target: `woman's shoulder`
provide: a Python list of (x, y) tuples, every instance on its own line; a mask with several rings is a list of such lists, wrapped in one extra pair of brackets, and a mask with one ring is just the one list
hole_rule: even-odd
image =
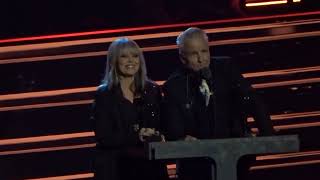
[(104, 84), (100, 84), (97, 88), (96, 93), (97, 96), (102, 96), (106, 97), (110, 95), (111, 93), (112, 95), (112, 91), (109, 87), (107, 83), (102, 83)]
[(100, 93), (108, 92), (109, 88), (108, 89), (108, 84), (106, 83), (102, 83), (104, 84), (100, 84), (97, 88), (97, 92)]

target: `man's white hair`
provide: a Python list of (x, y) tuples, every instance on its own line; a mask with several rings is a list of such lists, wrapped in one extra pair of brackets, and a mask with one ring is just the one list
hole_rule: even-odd
[(176, 43), (179, 49), (180, 54), (186, 41), (195, 38), (202, 38), (208, 42), (208, 37), (206, 33), (201, 29), (196, 27), (191, 27), (180, 33), (176, 40)]

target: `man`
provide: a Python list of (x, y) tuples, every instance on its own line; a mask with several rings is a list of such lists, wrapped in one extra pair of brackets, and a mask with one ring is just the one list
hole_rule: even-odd
[[(164, 112), (168, 140), (182, 140), (191, 141), (199, 139), (210, 139), (221, 138), (242, 137), (249, 136), (250, 132), (246, 126), (246, 119), (248, 115), (253, 116), (259, 130), (259, 135), (273, 135), (273, 130), (270, 118), (264, 107), (251, 86), (236, 69), (230, 60), (211, 60), (208, 42), (208, 38), (205, 32), (198, 28), (189, 28), (180, 34), (177, 39), (177, 43), (179, 51), (180, 59), (183, 65), (179, 70), (172, 74), (164, 85)], [(210, 179), (210, 163), (208, 159), (204, 158), (202, 159), (192, 159), (180, 161), (178, 172), (179, 179)]]

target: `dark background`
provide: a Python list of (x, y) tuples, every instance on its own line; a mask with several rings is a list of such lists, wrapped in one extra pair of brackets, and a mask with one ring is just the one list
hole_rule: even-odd
[[(263, 16), (277, 15), (316, 11), (320, 9), (320, 3), (312, 0), (305, 0), (298, 4), (251, 8), (245, 8), (242, 1), (238, 2), (231, 0), (199, 0), (195, 1), (175, 0), (132, 0), (78, 1), (74, 0), (62, 1), (28, 0), (20, 1), (0, 1), (0, 39), (35, 36), (135, 27), (204, 21), (212, 21)], [(106, 56), (96, 56), (93, 57), (74, 58), (59, 60), (5, 64), (0, 64), (0, 95), (28, 92), (98, 86), (104, 74)], [(284, 69), (310, 67), (320, 65), (318, 57), (320, 40), (318, 36), (300, 38), (232, 45), (222, 45), (211, 47), (212, 56), (229, 56), (237, 63), (242, 73), (257, 72)], [(81, 105), (56, 107), (0, 112), (0, 140), (11, 138), (16, 138), (91, 131), (90, 112), (91, 104)], [(91, 161), (94, 155), (94, 149), (89, 148), (82, 149), (0, 156), (0, 180), (11, 180), (65, 175), (92, 172)], [(271, 114), (283, 114), (316, 111), (320, 110), (320, 82), (258, 89), (258, 93), (262, 96)], [(180, 64), (176, 49), (145, 52), (149, 78), (157, 81), (166, 79)], [(301, 179), (316, 180), (320, 179), (319, 172), (320, 168), (318, 163), (305, 165), (253, 171), (250, 178), (263, 180), (272, 179), (285, 179), (296, 180)], [(301, 151), (318, 151), (320, 147), (318, 139), (320, 127), (316, 126), (281, 130), (277, 134), (299, 134), (301, 141)], [(60, 102), (71, 100), (91, 99), (94, 93), (84, 93), (79, 95), (63, 96), (39, 99), (33, 99), (27, 102), (21, 101), (0, 101), (0, 107), (11, 106), (17, 104), (27, 104), (51, 102)], [(36, 143), (8, 146), (0, 146), (0, 151), (64, 145), (69, 145), (95, 142), (92, 138), (79, 139), (46, 143)], [(320, 77), (318, 71), (307, 73), (300, 73), (274, 77), (250, 78), (251, 84), (259, 83)], [(228, 39), (237, 38), (245, 35), (249, 37), (270, 34), (270, 28), (257, 31), (224, 33), (209, 35), (213, 39)], [(142, 47), (174, 44), (175, 39), (164, 37), (152, 41), (148, 40), (137, 41)], [(310, 122), (319, 122), (319, 116), (304, 118), (296, 118), (273, 123), (276, 125), (289, 125)], [(268, 161), (261, 163), (270, 164), (308, 160), (320, 160), (319, 154), (301, 158), (301, 159)], [(247, 23), (237, 23), (206, 25), (201, 28), (210, 28), (232, 26), (240, 26)], [(319, 30), (319, 24), (306, 27), (297, 27), (297, 31), (310, 32)], [(98, 47), (87, 47), (95, 50), (106, 50), (109, 44), (103, 44)], [(284, 22), (292, 19), (274, 19), (267, 22)], [(170, 31), (181, 31), (186, 28), (172, 28)], [(319, 19), (319, 16), (313, 16), (303, 20)], [(167, 31), (155, 29), (154, 33)], [(16, 56), (25, 56), (23, 52)], [(0, 43), (0, 48), (7, 45)], [(114, 36), (124, 36), (119, 33)], [(0, 61), (4, 59), (1, 54)]]

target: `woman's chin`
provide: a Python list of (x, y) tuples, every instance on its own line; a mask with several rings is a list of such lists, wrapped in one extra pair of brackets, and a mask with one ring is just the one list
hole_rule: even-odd
[(125, 72), (120, 74), (122, 75), (120, 76), (127, 77), (132, 77), (137, 73), (135, 72)]

